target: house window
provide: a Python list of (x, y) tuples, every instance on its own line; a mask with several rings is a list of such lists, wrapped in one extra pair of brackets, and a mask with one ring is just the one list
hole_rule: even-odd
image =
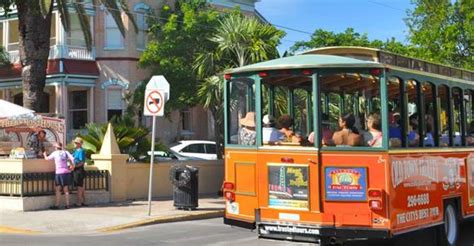
[(147, 34), (146, 32), (148, 27), (147, 22), (147, 13), (149, 13), (150, 8), (147, 4), (140, 3), (135, 6), (134, 11), (136, 14), (135, 19), (136, 17), (136, 21), (138, 28), (138, 33), (136, 37), (136, 43), (137, 49), (141, 50), (145, 49), (145, 48), (147, 41)]
[[(70, 30), (67, 34), (67, 43), (69, 46), (78, 47), (86, 47), (86, 42), (84, 36), (84, 34), (81, 27), (78, 14), (71, 14), (70, 19)], [(92, 18), (88, 17), (89, 18), (89, 22), (92, 27)], [(91, 33), (93, 33), (92, 30)]]
[(8, 21), (8, 32), (7, 49), (10, 51), (18, 50), (19, 48), (19, 23), (17, 18), (16, 20), (12, 20)]
[(87, 103), (88, 99), (88, 95), (87, 91), (72, 91), (71, 93), (70, 91), (69, 102), (69, 113), (70, 125), (72, 129), (79, 129), (84, 128), (84, 127), (88, 121)]
[(182, 125), (182, 130), (185, 131), (192, 131), (191, 122), (191, 110), (190, 112), (189, 108), (186, 108), (181, 111)]
[(105, 48), (112, 49), (120, 49), (124, 48), (124, 40), (116, 23), (113, 18), (111, 14), (107, 13), (106, 12), (105, 19)]
[(56, 44), (56, 36), (57, 38), (56, 31), (56, 15), (57, 14), (53, 13), (51, 18), (51, 22), (50, 37), (50, 46), (52, 46)]
[[(46, 92), (43, 92), (43, 95), (41, 99), (41, 106), (38, 112), (39, 113), (49, 113), (50, 102), (49, 100), (50, 98), (50, 94)], [(13, 96), (13, 102), (18, 105), (23, 106), (23, 93), (19, 93)]]
[(123, 108), (122, 91), (120, 90), (108, 90), (107, 95), (107, 117), (109, 122), (114, 116), (117, 118), (122, 118)]

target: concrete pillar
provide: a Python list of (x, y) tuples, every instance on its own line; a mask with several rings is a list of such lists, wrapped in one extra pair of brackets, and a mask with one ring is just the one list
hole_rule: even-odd
[(107, 131), (104, 137), (101, 149), (99, 154), (93, 154), (92, 159), (94, 160), (94, 164), (98, 169), (103, 170), (108, 170), (110, 176), (109, 181), (110, 201), (125, 201), (127, 198), (127, 163), (128, 155), (124, 154), (121, 154), (113, 131), (112, 125), (109, 123)]

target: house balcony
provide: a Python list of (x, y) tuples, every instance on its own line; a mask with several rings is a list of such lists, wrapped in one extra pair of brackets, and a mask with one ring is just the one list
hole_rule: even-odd
[[(95, 47), (89, 51), (84, 47), (77, 47), (65, 45), (55, 45), (50, 47), (49, 56), (49, 60), (58, 59), (68, 59), (81, 60), (94, 61), (96, 57)], [(8, 51), (11, 64), (20, 63), (20, 59), (19, 50), (13, 51)]]

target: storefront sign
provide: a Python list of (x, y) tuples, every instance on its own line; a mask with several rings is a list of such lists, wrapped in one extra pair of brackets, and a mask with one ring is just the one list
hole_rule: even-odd
[(365, 201), (367, 198), (367, 168), (343, 167), (326, 167), (325, 172), (325, 192), (327, 201)]
[(299, 164), (290, 164), (268, 163), (269, 195), (269, 206), (277, 208), (305, 209), (309, 208), (308, 203), (308, 166)]
[(38, 117), (40, 118), (32, 119), (0, 119), (0, 128), (9, 128), (13, 130), (10, 131), (15, 131), (14, 129), (22, 129), (26, 128), (35, 130), (37, 128), (50, 129), (58, 133), (64, 133), (64, 123), (60, 120), (56, 120), (46, 119), (43, 117)]

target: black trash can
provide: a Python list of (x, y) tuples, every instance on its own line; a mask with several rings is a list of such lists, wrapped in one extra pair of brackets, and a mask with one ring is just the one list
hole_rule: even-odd
[(170, 180), (173, 185), (173, 197), (174, 205), (177, 209), (190, 210), (195, 210), (198, 206), (198, 168), (190, 166), (184, 165), (173, 166), (170, 170)]

